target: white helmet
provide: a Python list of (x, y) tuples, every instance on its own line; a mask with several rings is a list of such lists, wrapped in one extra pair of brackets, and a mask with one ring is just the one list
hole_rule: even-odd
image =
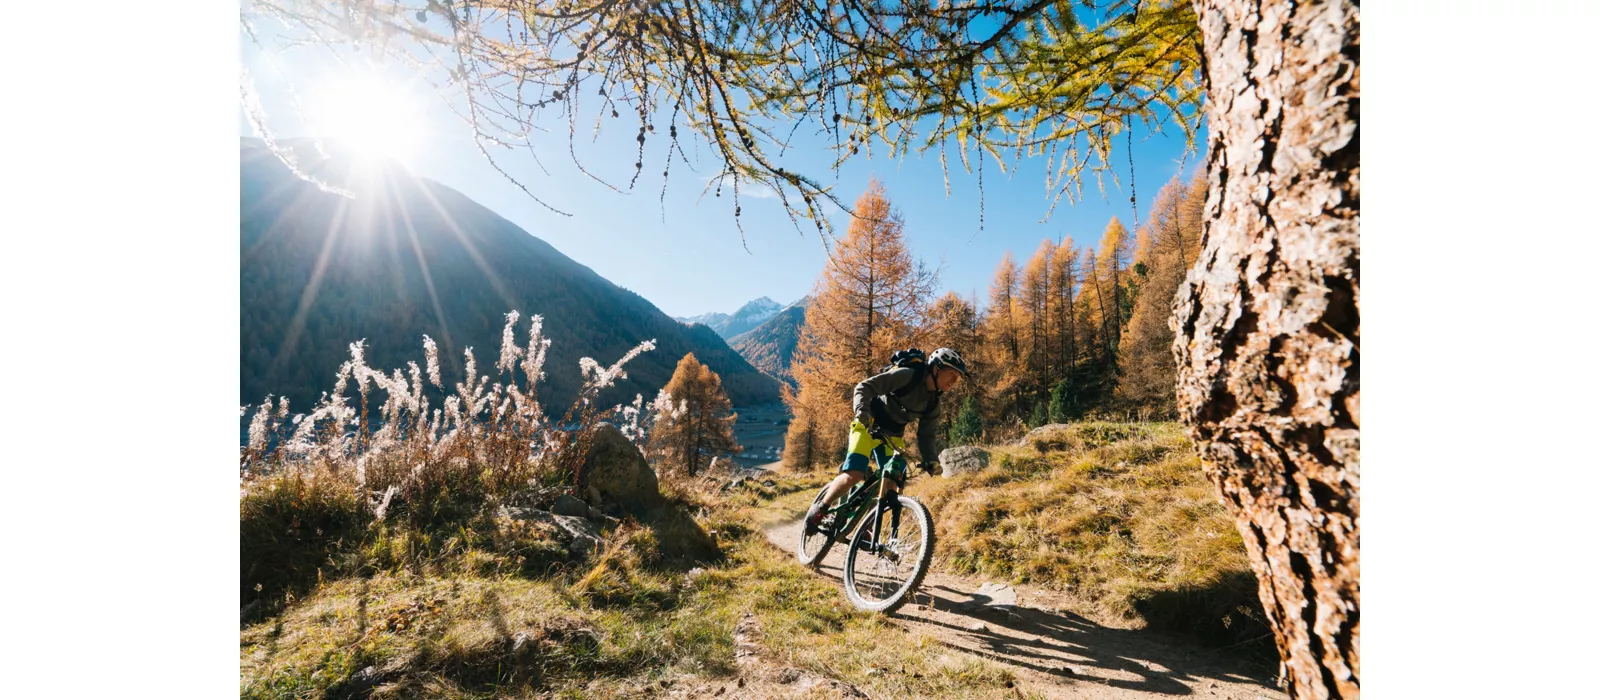
[(957, 352), (949, 348), (939, 348), (931, 353), (928, 357), (929, 366), (938, 366), (949, 367), (955, 370), (964, 377), (968, 376), (968, 371), (965, 363)]

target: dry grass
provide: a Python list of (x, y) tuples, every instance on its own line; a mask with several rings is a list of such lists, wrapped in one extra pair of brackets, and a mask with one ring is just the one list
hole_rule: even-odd
[(931, 508), (942, 535), (936, 566), (945, 570), (1010, 579), (1068, 592), (1107, 623), (1136, 623), (1228, 642), (1256, 637), (1266, 631), (1253, 577), (1239, 533), (1201, 470), (1197, 453), (1176, 424), (1079, 423), (1041, 436), (1024, 446), (997, 448), (986, 471), (954, 478), (915, 480), (910, 490)]

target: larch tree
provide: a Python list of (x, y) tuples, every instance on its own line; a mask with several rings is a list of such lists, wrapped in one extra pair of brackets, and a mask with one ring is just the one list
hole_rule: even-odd
[(1120, 361), (1122, 375), (1117, 388), (1118, 394), (1131, 403), (1153, 409), (1161, 416), (1175, 416), (1176, 382), (1177, 369), (1171, 348), (1174, 335), (1168, 323), (1178, 289), (1188, 273), (1187, 263), (1195, 261), (1199, 248), (1199, 221), (1189, 215), (1194, 196), (1204, 197), (1203, 189), (1196, 195), (1192, 185), (1174, 179), (1158, 192), (1145, 225), (1140, 230), (1140, 244), (1135, 266), (1144, 280), (1123, 340)]
[(1304, 3), (1257, 0), (1201, 0), (1197, 3), (1206, 54), (1208, 145), (1206, 212), (1202, 249), (1181, 290), (1171, 325), (1175, 334), (1179, 410), (1244, 537), (1293, 696), (1308, 698), (1352, 698), (1360, 695), (1360, 148), (1360, 8), (1350, 0)]
[[(572, 0), (555, 4), (491, 0), (418, 5), (392, 0), (257, 0), (240, 13), (247, 45), (266, 52), (268, 24), (289, 26), (288, 46), (351, 44), (429, 73), (451, 96), (480, 153), (504, 171), (493, 155), (512, 145), (534, 147), (529, 135), (564, 120), (570, 146), (592, 121), (639, 143), (630, 189), (644, 171), (647, 138), (652, 162), (671, 162), (682, 129), (697, 135), (720, 162), (712, 183), (732, 190), (737, 223), (741, 190), (767, 184), (793, 216), (826, 228), (823, 204), (843, 206), (831, 190), (783, 161), (797, 128), (817, 129), (838, 163), (878, 147), (893, 157), (913, 150), (951, 152), (982, 181), (986, 159), (1046, 157), (1047, 185), (1057, 197), (1078, 195), (1084, 173), (1106, 174), (1121, 139), (1131, 148), (1133, 123), (1175, 126), (1191, 139), (1205, 125), (1207, 184), (1203, 242), (1173, 317), (1180, 411), (1245, 539), (1294, 697), (1345, 698), (1359, 696), (1359, 206), (1360, 6), (1351, 0), (1111, 0), (1092, 4), (1048, 0), (865, 0), (839, 5), (774, 0), (728, 3), (711, 0)], [(271, 145), (273, 139), (247, 66), (240, 87), (247, 119)]]
[(1062, 377), (1070, 376), (1076, 364), (1077, 354), (1075, 317), (1073, 310), (1076, 289), (1079, 281), (1078, 254), (1072, 245), (1071, 239), (1064, 239), (1053, 253), (1051, 265), (1052, 291), (1051, 314), (1056, 335), (1056, 345), (1059, 354)]
[[(855, 384), (880, 370), (895, 349), (909, 345), (921, 327), (936, 276), (913, 258), (903, 239), (903, 218), (895, 211), (881, 184), (875, 178), (857, 201), (847, 234), (835, 247), (816, 284), (795, 351), (793, 373), (798, 387), (797, 402), (824, 431), (836, 431), (841, 446), (851, 414), (850, 393)], [(825, 433), (822, 444), (832, 446), (834, 438)]]
[(1055, 246), (1051, 241), (1045, 239), (1025, 265), (1021, 274), (1018, 295), (1022, 312), (1028, 331), (1027, 339), (1026, 366), (1029, 374), (1028, 381), (1035, 392), (1045, 391), (1051, 382), (1051, 366), (1050, 339), (1052, 335), (1051, 320), (1049, 310), (1052, 293), (1051, 259)]
[(1097, 266), (1106, 283), (1106, 298), (1110, 335), (1109, 343), (1113, 351), (1119, 346), (1127, 314), (1131, 312), (1125, 271), (1128, 265), (1130, 243), (1127, 230), (1114, 215), (1103, 233), (1099, 246)]
[[(924, 337), (923, 349), (927, 352), (939, 347), (952, 347), (965, 358), (969, 358), (968, 365), (969, 373), (977, 373), (984, 369), (982, 363), (971, 361), (977, 358), (979, 341), (977, 312), (971, 303), (951, 291), (933, 301), (928, 313), (928, 321)], [(941, 399), (944, 409), (941, 413), (942, 427), (948, 443), (953, 444), (950, 431), (957, 417), (957, 407), (964, 405), (968, 398), (977, 396), (981, 391), (983, 373), (972, 378), (979, 381), (963, 381)]]
[(985, 315), (984, 335), (988, 341), (985, 363), (996, 369), (988, 387), (992, 403), (1003, 416), (1020, 416), (1021, 409), (1019, 392), (1025, 378), (1020, 335), (1020, 305), (1018, 301), (1019, 273), (1011, 253), (1007, 251), (997, 266), (989, 291), (988, 309)]
[(690, 352), (681, 359), (664, 390), (678, 408), (673, 413), (661, 416), (652, 428), (651, 442), (659, 446), (669, 471), (678, 471), (688, 476), (696, 476), (717, 456), (736, 453), (742, 451), (733, 434), (733, 426), (736, 419), (731, 403), (722, 389), (719, 375), (701, 363)]
[(784, 402), (790, 407), (791, 419), (786, 430), (785, 439), (785, 448), (782, 454), (782, 461), (784, 468), (792, 472), (809, 472), (829, 461), (823, 443), (823, 436), (819, 430), (819, 426), (814, 416), (815, 411), (799, 403), (798, 395), (786, 384), (781, 387)]
[(1114, 347), (1112, 332), (1112, 305), (1107, 302), (1107, 288), (1109, 281), (1105, 275), (1094, 247), (1083, 250), (1083, 263), (1086, 273), (1085, 284), (1089, 290), (1085, 306), (1090, 312), (1094, 331), (1097, 335), (1094, 346), (1096, 362), (1102, 366), (1114, 363)]

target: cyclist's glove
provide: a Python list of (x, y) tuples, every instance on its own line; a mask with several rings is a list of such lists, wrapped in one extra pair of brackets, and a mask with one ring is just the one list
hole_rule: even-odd
[(867, 429), (869, 434), (874, 440), (880, 442), (886, 442), (886, 437), (881, 427), (877, 425), (873, 425)]

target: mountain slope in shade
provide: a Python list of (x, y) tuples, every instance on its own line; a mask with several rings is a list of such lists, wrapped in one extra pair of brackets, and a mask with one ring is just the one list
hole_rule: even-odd
[(806, 311), (811, 300), (808, 296), (778, 312), (754, 329), (729, 339), (729, 345), (758, 369), (793, 385), (794, 381), (790, 368), (798, 340), (799, 330), (804, 325)]
[[(347, 344), (365, 338), (369, 366), (387, 370), (423, 361), (422, 335), (437, 341), (446, 387), (463, 378), (463, 348), (473, 347), (479, 373), (500, 382), (496, 366), (505, 312), (521, 311), (516, 340), (525, 346), (530, 316), (543, 314), (545, 336), (551, 339), (539, 396), (550, 411), (565, 411), (582, 380), (578, 360), (587, 355), (608, 366), (642, 341), (656, 339), (657, 347), (626, 365), (627, 376), (599, 397), (602, 405), (626, 402), (642, 392), (648, 401), (667, 382), (680, 358), (689, 351), (719, 374), (735, 405), (758, 405), (778, 400), (778, 381), (756, 370), (708, 327), (682, 325), (636, 294), (614, 284), (455, 190), (389, 166), (355, 201), (327, 192), (294, 176), (256, 140), (241, 143), (240, 276), (241, 401), (255, 403), (269, 393), (290, 398), (292, 410), (307, 411), (322, 392), (331, 389), (337, 368), (348, 356)], [(336, 158), (316, 166), (312, 173), (331, 182), (357, 182), (347, 161)]]
[(685, 324), (696, 323), (708, 326), (722, 337), (728, 339), (751, 330), (785, 307), (764, 296), (747, 303), (730, 315), (717, 312), (711, 312), (692, 317), (674, 317)]

